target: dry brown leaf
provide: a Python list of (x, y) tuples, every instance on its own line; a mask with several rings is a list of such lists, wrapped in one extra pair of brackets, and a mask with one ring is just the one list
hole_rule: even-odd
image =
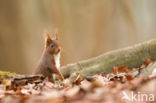
[(114, 66), (113, 69), (114, 71), (113, 72), (114, 74), (121, 73), (127, 73), (131, 71), (128, 67), (129, 66), (119, 66), (121, 67)]
[(73, 84), (80, 85), (81, 84), (82, 76), (83, 75), (79, 74), (76, 79), (73, 83)]
[(144, 68), (149, 65), (149, 64), (153, 62), (153, 60), (152, 59), (148, 59), (145, 61), (144, 62), (141, 66), (140, 68)]
[(119, 67), (115, 66), (113, 68), (113, 73), (116, 74), (118, 73), (118, 68)]
[(129, 81), (134, 79), (134, 77), (130, 75), (125, 75), (127, 80)]

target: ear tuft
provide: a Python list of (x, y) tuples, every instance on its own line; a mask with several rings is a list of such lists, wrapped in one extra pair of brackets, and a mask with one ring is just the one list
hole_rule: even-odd
[(55, 34), (55, 39), (58, 40), (58, 31), (56, 31)]
[(51, 39), (50, 34), (46, 31), (44, 31), (45, 37), (45, 41), (47, 46), (48, 45), (52, 42), (52, 37)]
[(58, 28), (56, 28), (55, 31), (55, 40), (58, 40)]

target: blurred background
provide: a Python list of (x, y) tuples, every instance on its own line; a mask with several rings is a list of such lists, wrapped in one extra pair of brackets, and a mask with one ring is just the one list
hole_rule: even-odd
[(61, 65), (64, 65), (82, 60), (97, 56), (105, 52), (135, 44), (136, 43), (151, 39), (156, 38), (156, 0), (0, 0), (0, 70), (2, 70), (19, 73), (26, 74), (32, 73), (33, 70), (37, 64), (44, 48), (44, 39), (43, 30), (46, 29), (51, 33), (51, 37), (55, 32), (56, 28), (58, 28), (59, 34), (59, 39), (61, 43), (62, 48)]

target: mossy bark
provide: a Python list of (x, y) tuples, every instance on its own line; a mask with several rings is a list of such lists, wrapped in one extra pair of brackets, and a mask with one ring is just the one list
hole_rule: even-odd
[(16, 74), (14, 71), (13, 73), (5, 71), (0, 71), (0, 76), (18, 76), (20, 74)]
[(86, 60), (80, 61), (76, 63), (67, 65), (62, 67), (61, 66), (61, 71), (64, 76), (64, 77), (68, 77), (73, 73), (82, 73), (80, 74), (84, 77), (90, 75), (94, 75), (94, 74), (102, 72), (105, 73), (105, 74), (113, 71), (113, 66), (120, 66), (125, 65), (129, 67), (130, 68), (136, 67), (140, 67), (141, 64), (146, 60), (150, 58), (153, 60), (156, 60), (156, 39), (152, 39), (154, 40), (147, 41), (133, 46), (117, 50), (102, 54), (102, 55)]

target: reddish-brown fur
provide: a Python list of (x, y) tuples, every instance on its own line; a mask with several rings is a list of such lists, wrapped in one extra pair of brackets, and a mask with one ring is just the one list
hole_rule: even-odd
[(49, 32), (44, 32), (46, 33), (46, 37), (45, 42), (46, 40), (46, 45), (42, 55), (40, 59), (40, 61), (35, 70), (34, 74), (41, 74), (45, 76), (46, 77), (48, 77), (49, 81), (53, 82), (54, 84), (54, 80), (52, 74), (57, 74), (59, 77), (59, 79), (64, 80), (64, 79), (59, 69), (58, 67), (57, 69), (56, 62), (54, 56), (55, 55), (57, 55), (60, 51), (60, 45), (58, 41), (57, 35), (56, 33), (56, 38), (54, 39), (52, 39), (48, 33)]

